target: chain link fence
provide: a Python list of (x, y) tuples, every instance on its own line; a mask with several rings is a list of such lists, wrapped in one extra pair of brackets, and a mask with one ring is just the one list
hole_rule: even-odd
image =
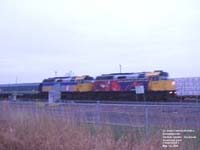
[(36, 118), (42, 114), (49, 115), (53, 119), (57, 118), (67, 120), (73, 120), (77, 122), (97, 125), (97, 126), (101, 125), (118, 126), (137, 128), (144, 130), (147, 139), (151, 133), (153, 129), (164, 129), (173, 128), (177, 129), (181, 128), (188, 129), (200, 129), (200, 105), (194, 104), (181, 104), (176, 103), (172, 104), (148, 104), (150, 105), (138, 104), (133, 105), (127, 104), (103, 104), (99, 103), (89, 104), (80, 104), (74, 103), (56, 104), (38, 103), (30, 102), (0, 102), (0, 120), (4, 120), (9, 119), (9, 115), (13, 114), (17, 116), (12, 116), (19, 119), (21, 116), (29, 118)]

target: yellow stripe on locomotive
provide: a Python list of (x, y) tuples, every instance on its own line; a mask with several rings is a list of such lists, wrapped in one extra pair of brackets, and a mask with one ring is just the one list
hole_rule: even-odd
[(42, 90), (43, 92), (47, 92), (52, 91), (53, 88), (52, 85), (46, 86), (45, 84), (43, 87), (42, 85)]
[(92, 91), (93, 87), (93, 83), (81, 83), (76, 86), (77, 91), (81, 92), (85, 92)]
[(149, 81), (149, 85), (148, 86), (150, 91), (175, 91), (176, 89), (175, 85), (175, 81), (173, 80), (160, 80), (156, 81)]
[(76, 86), (76, 90), (79, 92), (85, 92), (92, 91), (93, 87), (93, 83), (92, 82), (93, 78), (87, 75), (82, 75), (84, 76), (78, 76), (76, 77), (76, 81), (78, 84)]

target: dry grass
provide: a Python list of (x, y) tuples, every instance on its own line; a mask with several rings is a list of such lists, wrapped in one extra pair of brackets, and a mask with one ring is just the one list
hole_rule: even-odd
[(0, 128), (0, 150), (130, 150), (134, 149), (138, 150), (145, 149), (153, 149), (151, 150), (159, 149), (160, 145), (159, 140), (152, 140), (147, 143), (136, 140), (138, 135), (134, 135), (134, 132), (129, 131), (129, 133), (121, 135), (116, 138), (116, 136), (113, 132), (112, 128), (108, 126), (99, 126), (83, 124), (70, 119), (61, 119), (53, 117), (51, 115), (44, 113), (37, 114), (32, 114), (28, 112), (24, 111), (20, 111), (16, 112), (10, 110), (9, 113), (5, 115), (1, 115)]
[[(13, 110), (5, 111), (6, 110), (0, 112), (0, 150), (159, 150), (163, 148), (161, 148), (162, 140), (160, 132), (158, 132), (150, 136), (148, 142), (145, 138), (144, 130), (136, 130), (132, 128), (128, 128), (124, 133), (116, 134), (116, 130), (119, 131), (118, 128), (113, 129), (113, 127), (109, 126), (103, 126), (92, 124), (85, 124), (81, 123), (73, 118), (57, 118), (46, 112), (33, 112), (26, 110)], [(183, 147), (177, 149), (184, 149)]]

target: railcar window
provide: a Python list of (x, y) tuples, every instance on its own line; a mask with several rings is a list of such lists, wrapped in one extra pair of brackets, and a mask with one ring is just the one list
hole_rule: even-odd
[(93, 77), (88, 76), (84, 79), (87, 80), (93, 80)]
[(160, 79), (161, 80), (167, 80), (169, 78), (165, 76), (161, 76)]
[(159, 77), (157, 76), (155, 76), (153, 77), (152, 78), (153, 81), (158, 81), (159, 79)]
[(97, 80), (112, 80), (113, 78), (113, 76), (100, 76), (95, 79)]
[(126, 79), (126, 76), (120, 76), (116, 79)]
[(144, 79), (145, 78), (145, 74), (139, 74), (138, 78), (140, 79)]
[(45, 82), (47, 83), (48, 82), (54, 82), (54, 79), (46, 79), (42, 81)]
[(96, 77), (96, 80), (101, 80), (103, 78), (101, 77)]
[(166, 72), (162, 72), (161, 71), (160, 76), (167, 77), (170, 75)]

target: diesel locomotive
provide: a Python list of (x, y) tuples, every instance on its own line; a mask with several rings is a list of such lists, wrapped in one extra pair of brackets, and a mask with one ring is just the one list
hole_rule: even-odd
[(53, 90), (55, 84), (59, 85), (60, 90), (62, 93), (62, 99), (65, 100), (128, 100), (132, 101), (141, 100), (157, 101), (162, 100), (162, 101), (167, 100), (174, 97), (176, 92), (175, 84), (174, 80), (170, 80), (167, 72), (161, 71), (155, 71), (153, 72), (127, 73), (119, 73), (103, 74), (98, 76), (94, 79), (93, 77), (87, 75), (83, 76), (65, 77), (58, 77), (45, 79), (42, 83), (42, 87), (41, 92), (48, 92)]

